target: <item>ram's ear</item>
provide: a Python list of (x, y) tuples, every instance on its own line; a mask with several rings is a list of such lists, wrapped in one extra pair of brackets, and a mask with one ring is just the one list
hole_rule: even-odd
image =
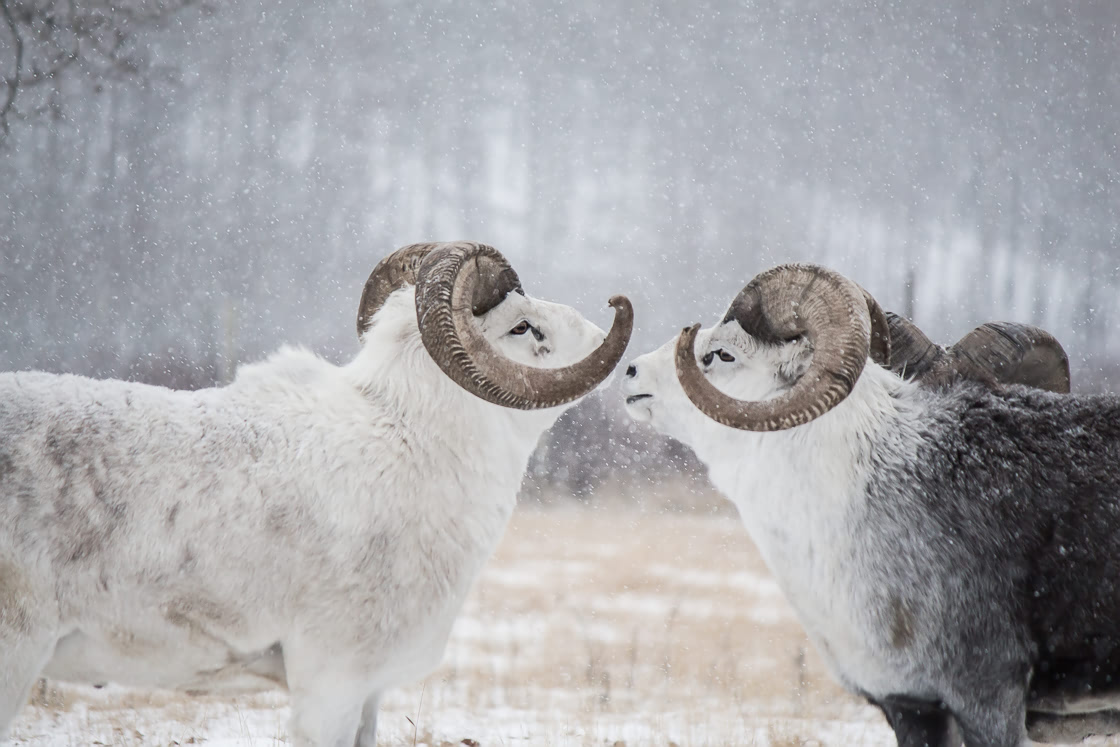
[(778, 377), (787, 388), (792, 386), (806, 374), (812, 362), (812, 349), (807, 340), (803, 338), (797, 338), (777, 346), (778, 353), (781, 357), (777, 369)]

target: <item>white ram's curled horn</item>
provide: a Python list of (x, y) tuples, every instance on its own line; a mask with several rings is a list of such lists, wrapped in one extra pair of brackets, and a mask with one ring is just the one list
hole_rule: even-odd
[(560, 368), (537, 368), (512, 361), (494, 349), (478, 330), (474, 318), (489, 311), (509, 294), (522, 288), (515, 272), (501, 253), (489, 246), (468, 242), (439, 245), (423, 259), (417, 272), (416, 312), (423, 343), (433, 359), (446, 375), (464, 389), (489, 402), (515, 409), (542, 409), (566, 404), (588, 393), (602, 382), (617, 365), (626, 349), (633, 327), (633, 308), (626, 296), (613, 296), (608, 304), (616, 311), (613, 326), (600, 346), (579, 362)]
[(419, 243), (402, 247), (380, 261), (371, 273), (364, 287), (357, 316), (357, 328), (359, 339), (363, 338), (374, 316), (392, 293), (405, 285), (415, 285), (417, 272), (421, 261), (440, 244), (432, 243)]

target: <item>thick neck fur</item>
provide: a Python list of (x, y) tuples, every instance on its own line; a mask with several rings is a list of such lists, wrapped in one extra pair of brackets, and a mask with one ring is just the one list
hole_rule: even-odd
[[(850, 395), (832, 410), (812, 422), (786, 431), (766, 432), (741, 431), (713, 423), (691, 444), (699, 457), (709, 466), (712, 482), (736, 505), (752, 533), (772, 523), (783, 526), (807, 526), (791, 519), (791, 513), (804, 514), (806, 519), (817, 517), (811, 524), (821, 523), (818, 517), (845, 514), (860, 497), (872, 446), (886, 423), (894, 423), (903, 408), (914, 407), (908, 403), (910, 385), (869, 362)], [(775, 529), (771, 534), (775, 537), (786, 533)], [(757, 537), (768, 545), (767, 537)]]
[[(512, 410), (485, 402), (453, 383), (434, 363), (423, 346), (416, 324), (411, 292), (394, 294), (377, 314), (354, 361), (337, 368), (305, 351), (285, 349), (261, 365), (244, 367), (231, 387), (216, 392), (258, 412), (272, 400), (286, 413), (279, 426), (287, 429), (294, 403), (306, 411), (297, 428), (313, 427), (320, 420), (324, 437), (334, 440), (339, 469), (330, 480), (346, 482), (349, 473), (375, 485), (374, 511), (384, 516), (413, 517), (416, 524), (439, 535), (454, 534), (453, 543), (439, 542), (433, 546), (462, 548), (478, 566), (492, 553), (511, 514), (528, 460), (541, 435), (566, 408), (539, 411)], [(335, 509), (348, 516), (347, 502), (356, 501), (355, 509), (362, 512), (371, 488), (359, 484), (348, 490), (335, 491)], [(367, 471), (353, 471), (354, 462), (365, 463)], [(379, 450), (364, 455), (363, 448)]]
[(842, 680), (860, 675), (845, 658), (865, 659), (859, 652), (866, 644), (860, 621), (864, 600), (852, 596), (859, 585), (848, 577), (859, 572), (850, 561), (859, 554), (852, 531), (857, 518), (866, 511), (865, 489), (873, 452), (896, 430), (903, 410), (920, 407), (910, 385), (869, 361), (851, 394), (831, 411), (810, 423), (785, 431), (759, 433), (736, 430), (711, 422), (692, 444), (696, 453), (709, 467), (711, 482), (735, 504), (747, 529), (806, 628)]
[(416, 324), (412, 292), (393, 294), (376, 316), (357, 358), (342, 371), (345, 380), (392, 411), (394, 421), (432, 441), (433, 446), (446, 447), (448, 457), (460, 459), (469, 472), (483, 471), (492, 479), (508, 475), (501, 483), (514, 481), (519, 485), (530, 456), (541, 436), (568, 407), (561, 407), (544, 410), (516, 410), (491, 404), (467, 392), (449, 379), (432, 360), (424, 347)]

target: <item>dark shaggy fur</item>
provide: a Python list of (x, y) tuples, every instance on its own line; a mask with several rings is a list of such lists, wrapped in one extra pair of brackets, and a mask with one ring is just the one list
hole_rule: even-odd
[(1033, 726), (1054, 721), (1053, 713), (1076, 708), (1076, 702), (1120, 692), (1120, 398), (1059, 395), (1015, 386), (999, 389), (959, 382), (947, 391), (921, 393), (929, 405), (920, 418), (901, 418), (883, 432), (875, 445), (866, 493), (871, 504), (858, 513), (859, 535), (878, 538), (861, 559), (874, 570), (871, 582), (881, 586), (902, 632), (896, 642), (915, 690), (879, 701), (902, 745), (949, 743), (953, 717), (967, 745), (1017, 745), (1027, 723), (1034, 737), (1047, 736)]

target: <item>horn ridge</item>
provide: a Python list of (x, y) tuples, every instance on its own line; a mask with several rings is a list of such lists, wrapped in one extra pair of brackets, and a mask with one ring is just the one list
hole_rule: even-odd
[(510, 278), (517, 276), (499, 251), (480, 243), (441, 246), (429, 254), (420, 265), (416, 298), (417, 317), (423, 342), (430, 355), (445, 374), (465, 390), (491, 403), (514, 409), (539, 409), (563, 405), (587, 394), (606, 378), (621, 359), (629, 340), (633, 324), (633, 305), (623, 296), (615, 296), (610, 303), (616, 312), (612, 328), (598, 348), (580, 362), (560, 368), (539, 368), (512, 361), (497, 351), (480, 332), (475, 321), (480, 304), (488, 311), (502, 301), (508, 292), (521, 290), (519, 282), (512, 288)]
[[(810, 264), (786, 264), (768, 270), (755, 277), (733, 301), (724, 320), (736, 320), (747, 333), (768, 344), (805, 336), (813, 348), (813, 360), (809, 367), (788, 392), (770, 401), (745, 401), (729, 397), (711, 384), (698, 367), (694, 347), (698, 325), (684, 330), (677, 341), (675, 363), (678, 377), (687, 396), (701, 411), (718, 422), (741, 430), (764, 431), (782, 430), (807, 423), (832, 409), (851, 393), (871, 351), (871, 337), (876, 327), (881, 336), (886, 317), (877, 323), (872, 317), (874, 307), (861, 288), (834, 271)], [(875, 352), (877, 356), (889, 360), (889, 341)]]

